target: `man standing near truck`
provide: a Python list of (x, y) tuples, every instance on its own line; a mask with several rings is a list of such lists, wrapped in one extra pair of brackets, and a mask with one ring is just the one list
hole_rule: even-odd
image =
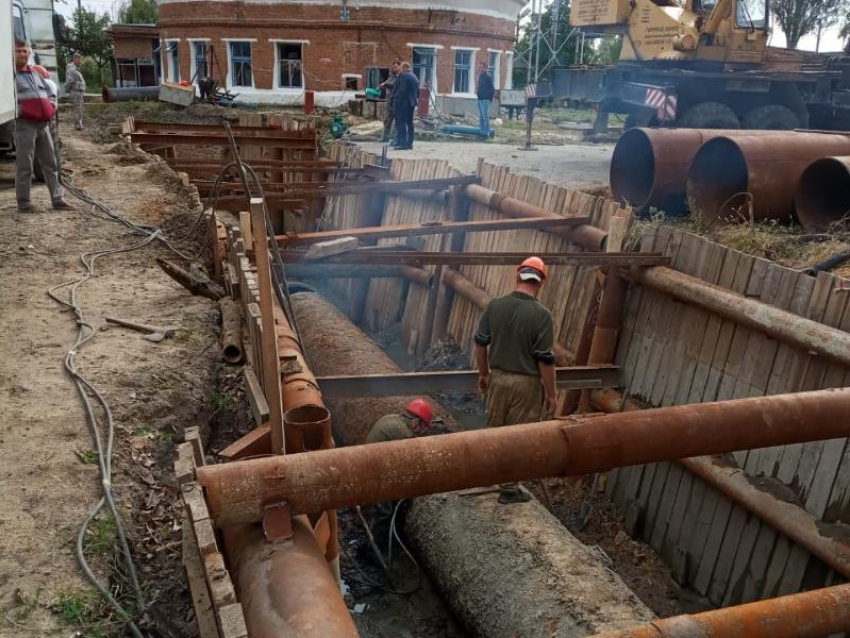
[[(554, 331), (552, 315), (537, 299), (549, 272), (545, 264), (539, 257), (528, 257), (517, 269), (517, 285), (515, 291), (509, 295), (491, 300), (485, 310), (474, 338), (479, 374), (479, 390), (486, 396), (488, 427), (499, 427), (535, 422), (554, 415), (557, 406), (555, 376)], [(500, 503), (526, 502), (530, 497), (515, 483), (500, 485)]]
[(49, 189), (53, 208), (57, 210), (75, 210), (64, 201), (62, 188), (60, 184), (55, 152), (48, 125), (55, 115), (55, 108), (50, 100), (50, 92), (44, 80), (38, 72), (29, 65), (30, 49), (26, 42), (16, 38), (15, 47), (16, 81), (16, 89), (18, 108), (18, 116), (15, 121), (16, 185), (17, 211), (22, 213), (36, 211), (30, 198), (34, 159), (37, 158), (42, 168), (44, 178)]
[(66, 80), (65, 87), (72, 105), (72, 113), (75, 129), (79, 131), (83, 130), (84, 93), (86, 88), (86, 83), (81, 71), (82, 57), (80, 53), (74, 53), (72, 60), (66, 67)]

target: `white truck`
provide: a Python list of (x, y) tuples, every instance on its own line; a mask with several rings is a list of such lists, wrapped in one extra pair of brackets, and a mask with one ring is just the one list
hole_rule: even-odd
[[(29, 43), (33, 51), (33, 61), (43, 66), (50, 72), (54, 81), (59, 87), (55, 31), (58, 26), (55, 21), (52, 0), (12, 0), (12, 3), (0, 2), (5, 7), (0, 12), (0, 53), (0, 69), (0, 86), (14, 87), (14, 38), (23, 39)], [(13, 148), (13, 121), (16, 115), (16, 99), (14, 90), (0, 91), (0, 155), (10, 152)]]

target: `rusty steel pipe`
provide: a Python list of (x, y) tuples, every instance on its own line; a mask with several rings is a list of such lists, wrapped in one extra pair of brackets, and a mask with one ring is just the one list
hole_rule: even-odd
[[(740, 470), (715, 464), (709, 458), (697, 457), (677, 460), (681, 465), (734, 502), (766, 522), (772, 527), (846, 577), (850, 579), (850, 545), (840, 540), (826, 537), (819, 532), (818, 520), (801, 507), (782, 501), (750, 484)], [(640, 404), (615, 390), (597, 390), (592, 393), (592, 402), (598, 408), (608, 413), (643, 410)]]
[(635, 628), (598, 634), (592, 638), (808, 638), (818, 638), (850, 630), (850, 584), (837, 586), (693, 615), (684, 615), (652, 622)]
[(811, 161), (825, 156), (850, 154), (850, 135), (793, 132), (774, 132), (755, 135), (737, 135), (733, 137), (718, 137), (705, 143), (694, 158), (687, 176), (687, 196), (691, 206), (691, 212), (707, 224), (717, 220), (750, 221), (750, 214), (755, 222), (767, 220), (791, 221), (794, 217), (795, 194), (802, 174)]
[[(463, 192), (468, 199), (486, 206), (511, 218), (559, 218), (564, 216), (534, 205), (529, 204), (518, 199), (505, 196), (491, 189), (475, 184), (471, 184), (464, 187)], [(572, 242), (594, 251), (604, 251), (607, 233), (603, 230), (587, 223), (579, 226), (547, 229), (546, 232), (565, 237)]]
[(810, 164), (802, 174), (796, 195), (795, 204), (798, 219), (801, 225), (810, 233), (819, 233), (828, 232), (833, 224), (847, 218), (850, 213), (850, 156), (842, 157), (825, 157)]
[(308, 513), (509, 482), (569, 475), (583, 475), (620, 467), (708, 454), (722, 454), (741, 450), (850, 436), (850, 389), (839, 389), (620, 413), (570, 422), (554, 421), (404, 440), (198, 468), (198, 480), (205, 489), (210, 511), (218, 526), (255, 522), (262, 518), (263, 504), (285, 500), (295, 513)]
[(610, 185), (615, 200), (632, 206), (639, 211), (654, 207), (673, 215), (684, 213), (687, 209), (686, 200), (686, 179), (692, 160), (704, 143), (718, 136), (733, 136), (734, 131), (701, 129), (656, 129), (636, 128), (628, 131), (618, 141), (613, 154), (610, 170)]
[(160, 86), (136, 87), (113, 87), (103, 86), (101, 91), (102, 101), (105, 103), (113, 103), (121, 101), (135, 101), (158, 100), (160, 91)]
[(808, 352), (812, 352), (845, 366), (850, 366), (850, 333), (811, 320), (736, 293), (666, 267), (654, 267), (620, 272), (634, 283), (654, 289), (686, 303), (691, 304), (747, 327), (756, 330), (782, 342)]
[(260, 525), (237, 526), (224, 530), (225, 543), (231, 556), (232, 570), (244, 612), (249, 636), (256, 638), (355, 638), (359, 635), (340, 592), (338, 583), (320, 551), (308, 520), (304, 517), (293, 517), (293, 538), (267, 543)]
[(219, 306), (221, 314), (222, 324), (222, 328), (220, 338), (222, 350), (222, 357), (225, 362), (234, 365), (241, 363), (244, 357), (244, 353), (242, 347), (242, 329), (241, 314), (238, 305), (231, 298), (227, 297), (219, 300)]
[(309, 279), (313, 278), (324, 279), (393, 278), (404, 278), (420, 286), (429, 287), (432, 279), (432, 274), (424, 269), (408, 266), (377, 265), (359, 264), (339, 264), (319, 263), (313, 264), (307, 262), (288, 265), (286, 269), (287, 275), (295, 279)]

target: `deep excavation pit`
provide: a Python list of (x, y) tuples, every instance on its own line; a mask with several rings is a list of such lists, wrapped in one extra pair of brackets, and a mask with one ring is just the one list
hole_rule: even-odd
[[(578, 637), (634, 625), (652, 619), (654, 615), (607, 565), (603, 556), (578, 541), (535, 500), (523, 505), (498, 506), (494, 493), (471, 496), (441, 495), (415, 499), (407, 516), (406, 532), (453, 612), (461, 619), (471, 634), (496, 638), (524, 636)], [(297, 293), (291, 298), (313, 371), (318, 376), (336, 374), (391, 374), (400, 372), (399, 366), (332, 304), (315, 293)], [(410, 396), (327, 400), (334, 420), (335, 435), (340, 444), (355, 445), (363, 441), (372, 423), (384, 414), (401, 412)], [(438, 406), (438, 413), (447, 414)]]

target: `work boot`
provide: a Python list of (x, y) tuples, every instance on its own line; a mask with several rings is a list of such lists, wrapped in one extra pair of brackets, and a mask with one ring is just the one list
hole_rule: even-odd
[(17, 213), (22, 214), (31, 214), (37, 212), (37, 209), (31, 203), (27, 202), (28, 203), (18, 203), (17, 208)]
[(73, 211), (77, 210), (76, 207), (70, 204), (63, 200), (58, 200), (51, 205), (54, 210), (69, 211)]
[(518, 484), (511, 484), (509, 485), (500, 485), (498, 502), (502, 504), (511, 504), (524, 503), (531, 500), (531, 496)]

